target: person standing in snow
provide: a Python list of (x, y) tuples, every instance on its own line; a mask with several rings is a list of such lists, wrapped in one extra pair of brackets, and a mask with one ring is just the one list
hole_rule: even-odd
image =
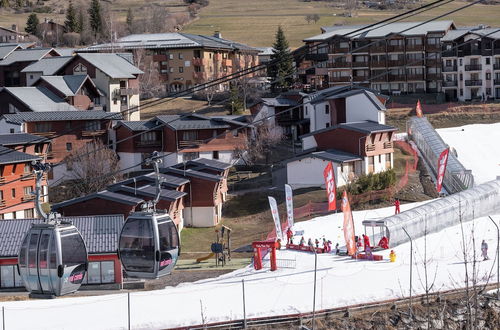
[(339, 249), (339, 243), (337, 243), (335, 247), (336, 251), (335, 249), (335, 254), (338, 255), (339, 255), (340, 250)]
[(319, 248), (319, 240), (317, 239), (315, 239), (315, 244), (316, 248)]
[(313, 242), (311, 238), (309, 238), (308, 241), (308, 245), (311, 251), (314, 251), (314, 247)]
[(287, 235), (287, 242), (288, 244), (292, 244), (292, 241), (293, 233), (291, 229), (292, 228), (288, 228), (286, 233)]
[(364, 247), (365, 252), (366, 251), (368, 247), (369, 249), (371, 248), (370, 243), (369, 237), (367, 235), (363, 234), (362, 237), (363, 237)]
[(484, 261), (489, 259), (488, 254), (487, 256), (488, 248), (488, 244), (484, 241), (486, 240), (483, 240), (481, 246), (482, 255), (484, 259), (482, 260)]
[(305, 240), (303, 236), (302, 236), (299, 244), (300, 246), (304, 246), (305, 244)]
[(395, 210), (395, 214), (399, 214), (400, 212), (400, 202), (398, 198), (396, 198), (394, 202)]

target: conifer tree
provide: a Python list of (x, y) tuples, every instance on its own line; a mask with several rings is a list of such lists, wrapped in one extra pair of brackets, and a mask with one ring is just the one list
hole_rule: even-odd
[(81, 34), (85, 26), (85, 18), (83, 9), (80, 6), (78, 13), (77, 26), (77, 30), (75, 31)]
[(9, 0), (0, 0), (0, 7), (3, 8), (10, 7), (10, 3)]
[(102, 26), (103, 28), (101, 13), (101, 8), (99, 0), (92, 0), (90, 6), (88, 10), (89, 16), (90, 26), (95, 38), (97, 39), (97, 35), (101, 33), (102, 31)]
[(70, 33), (71, 32), (79, 32), (78, 25), (75, 8), (74, 9), (72, 1), (70, 1), (66, 12), (66, 19), (64, 23), (65, 25), (66, 32)]
[(37, 13), (31, 13), (28, 17), (25, 29), (26, 32), (33, 35), (37, 35), (38, 30), (39, 20), (36, 14)]
[(273, 53), (271, 56), (271, 61), (277, 61), (277, 63), (268, 68), (268, 74), (272, 79), (272, 81), (276, 81), (272, 86), (273, 91), (281, 90), (285, 90), (291, 86), (293, 82), (293, 76), (292, 76), (295, 71), (293, 64), (293, 57), (290, 51), (288, 41), (287, 41), (281, 26), (279, 26), (276, 35), (275, 43), (273, 45)]
[(133, 13), (131, 8), (129, 8), (127, 13), (126, 20), (127, 30), (129, 34), (132, 34), (134, 31), (133, 24), (134, 26), (134, 18)]

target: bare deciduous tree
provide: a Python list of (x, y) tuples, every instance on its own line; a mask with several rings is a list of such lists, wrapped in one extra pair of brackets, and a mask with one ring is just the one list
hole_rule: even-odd
[(144, 73), (139, 76), (139, 84), (140, 94), (142, 98), (146, 98), (159, 97), (164, 96), (165, 92), (165, 87), (160, 80), (158, 64), (152, 60), (151, 56), (146, 56), (146, 49), (135, 49), (134, 52), (134, 61), (136, 66), (141, 69)]
[(245, 148), (237, 148), (234, 153), (235, 158), (241, 158), (246, 164), (257, 164), (263, 162), (268, 165), (270, 157), (273, 150), (279, 143), (283, 141), (284, 137), (282, 129), (279, 127), (272, 126), (266, 123), (264, 123), (256, 128), (254, 131), (254, 136), (249, 140), (251, 140)]
[(69, 197), (79, 197), (105, 189), (110, 184), (115, 182), (121, 178), (120, 174), (115, 174), (119, 169), (118, 158), (115, 152), (104, 145), (101, 140), (95, 140), (76, 150), (69, 155), (66, 159), (68, 169), (70, 169), (74, 180), (68, 183), (70, 187)]

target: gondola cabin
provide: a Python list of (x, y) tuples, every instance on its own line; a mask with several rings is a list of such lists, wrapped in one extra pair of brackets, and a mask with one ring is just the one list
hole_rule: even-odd
[(123, 266), (128, 276), (137, 278), (148, 279), (155, 279), (170, 274), (176, 263), (180, 252), (178, 231), (173, 221), (167, 213), (145, 212), (135, 212), (128, 217), (121, 231), (119, 242), (119, 256)]
[(33, 224), (25, 237), (21, 246), (18, 258), (19, 272), (26, 288), (30, 292), (32, 296), (60, 296), (71, 293), (76, 292), (79, 288), (84, 279), (87, 270), (88, 262), (87, 250), (84, 242), (78, 230), (71, 223), (43, 223)]

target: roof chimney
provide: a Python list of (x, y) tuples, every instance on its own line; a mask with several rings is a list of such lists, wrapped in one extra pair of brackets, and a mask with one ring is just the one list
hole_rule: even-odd
[(214, 37), (221, 39), (222, 37), (221, 33), (219, 32), (221, 31), (215, 31), (214, 33)]

